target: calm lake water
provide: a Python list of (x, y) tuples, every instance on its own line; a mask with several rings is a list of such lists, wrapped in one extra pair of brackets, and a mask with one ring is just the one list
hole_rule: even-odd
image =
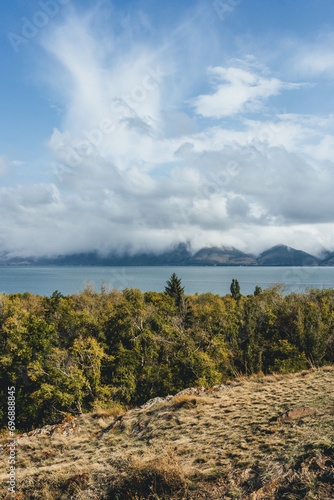
[(88, 285), (92, 285), (96, 291), (100, 291), (103, 284), (110, 289), (115, 288), (121, 290), (132, 287), (139, 289), (143, 292), (150, 291), (164, 292), (165, 283), (174, 271), (181, 280), (186, 294), (190, 294), (211, 292), (215, 294), (224, 295), (230, 292), (230, 285), (233, 278), (238, 279), (241, 289), (241, 293), (245, 295), (253, 293), (256, 285), (266, 288), (277, 282), (286, 285), (287, 292), (304, 290), (308, 287), (325, 288), (334, 288), (334, 267), (259, 267), (255, 266), (235, 267), (126, 267), (32, 267), (0, 267), (0, 293), (23, 293), (27, 291), (34, 294), (50, 296), (56, 289), (65, 295), (70, 295), (84, 289)]

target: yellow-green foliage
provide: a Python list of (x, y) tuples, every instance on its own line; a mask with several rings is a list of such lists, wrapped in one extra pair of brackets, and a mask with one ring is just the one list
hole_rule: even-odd
[(56, 421), (64, 414), (92, 410), (97, 404), (101, 407), (111, 401), (125, 405), (136, 405), (156, 396), (164, 396), (190, 386), (210, 386), (221, 383), (236, 373), (252, 373), (291, 372), (332, 362), (334, 351), (334, 290), (310, 290), (305, 293), (284, 295), (277, 285), (253, 296), (233, 298), (230, 294), (223, 297), (211, 294), (185, 296), (179, 301), (165, 293), (148, 292), (144, 294), (134, 289), (96, 293), (89, 287), (80, 294), (64, 297), (57, 291), (49, 298), (30, 294), (0, 295), (0, 414), (2, 426), (6, 424), (7, 387), (16, 386), (17, 425), (21, 430)]

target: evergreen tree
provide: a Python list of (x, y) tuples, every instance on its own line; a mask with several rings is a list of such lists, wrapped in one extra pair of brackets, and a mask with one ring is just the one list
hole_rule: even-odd
[(238, 280), (234, 279), (232, 279), (232, 282), (230, 286), (230, 289), (232, 297), (236, 300), (239, 300), (241, 296), (240, 290), (240, 286)]
[(256, 286), (254, 292), (254, 296), (257, 296), (261, 294), (262, 292), (262, 288), (260, 286)]
[(182, 301), (182, 299), (184, 292), (184, 287), (181, 286), (181, 279), (179, 279), (175, 273), (173, 273), (170, 279), (166, 282), (167, 286), (165, 288), (165, 294), (166, 294), (174, 298), (175, 300), (176, 305), (180, 305)]

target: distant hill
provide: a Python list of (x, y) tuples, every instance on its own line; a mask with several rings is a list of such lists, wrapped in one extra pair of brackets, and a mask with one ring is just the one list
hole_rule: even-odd
[(325, 259), (322, 260), (320, 264), (322, 266), (334, 266), (334, 251), (333, 253), (329, 253), (325, 258)]
[(159, 254), (151, 252), (144, 252), (133, 254), (126, 252), (122, 254), (115, 253), (111, 253), (107, 255), (100, 255), (97, 251), (93, 252), (81, 253), (55, 256), (50, 258), (45, 257), (37, 258), (32, 257), (24, 258), (9, 258), (4, 255), (0, 258), (0, 265), (37, 265), (80, 266), (151, 266), (178, 265), (187, 265), (191, 255), (190, 251), (185, 244), (180, 244), (172, 249)]
[(334, 253), (324, 252), (319, 258), (300, 250), (283, 245), (277, 245), (263, 252), (257, 257), (232, 247), (208, 247), (201, 249), (195, 253), (192, 253), (189, 245), (182, 243), (161, 253), (147, 252), (141, 252), (132, 254), (128, 252), (120, 253), (111, 253), (107, 255), (101, 255), (97, 251), (92, 252), (62, 255), (49, 258), (24, 257), (11, 258), (5, 254), (0, 255), (0, 265), (18, 266), (23, 265), (35, 265), (42, 266), (46, 265), (69, 266), (248, 266), (252, 265), (263, 266), (334, 266)]
[(316, 266), (320, 263), (315, 257), (303, 251), (299, 250), (283, 245), (277, 245), (261, 253), (257, 259), (258, 265), (267, 266)]
[(220, 248), (214, 247), (212, 248), (206, 248), (202, 249), (192, 256), (189, 261), (189, 265), (257, 265), (257, 260), (253, 257), (238, 250), (234, 248)]

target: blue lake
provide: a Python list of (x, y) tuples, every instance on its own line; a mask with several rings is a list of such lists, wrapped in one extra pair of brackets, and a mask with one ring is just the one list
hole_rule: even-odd
[(211, 292), (215, 294), (224, 295), (230, 292), (230, 285), (233, 278), (238, 279), (241, 289), (241, 293), (245, 295), (253, 293), (256, 285), (267, 288), (276, 283), (284, 283), (287, 292), (304, 290), (308, 287), (325, 288), (334, 288), (334, 267), (259, 267), (255, 266), (235, 267), (196, 267), (94, 267), (90, 266), (60, 267), (23, 267), (0, 267), (0, 293), (23, 293), (27, 291), (34, 294), (50, 296), (56, 289), (65, 295), (81, 292), (87, 285), (93, 286), (96, 291), (100, 291), (103, 284), (109, 289), (115, 288), (121, 290), (132, 287), (137, 288), (144, 292), (149, 291), (163, 292), (166, 282), (174, 271), (181, 278), (186, 294), (190, 294)]

